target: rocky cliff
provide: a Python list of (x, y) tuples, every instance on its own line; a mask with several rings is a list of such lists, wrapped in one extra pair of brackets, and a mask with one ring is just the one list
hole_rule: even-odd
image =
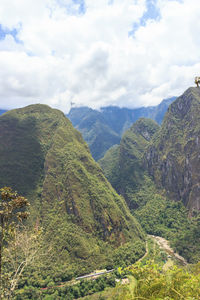
[(177, 98), (175, 102), (171, 104), (165, 117), (160, 131), (153, 139), (145, 156), (146, 158), (146, 165), (150, 174), (158, 186), (165, 189), (169, 198), (173, 200), (180, 200), (191, 210), (195, 209), (200, 210), (200, 145), (200, 88), (188, 88), (183, 95)]

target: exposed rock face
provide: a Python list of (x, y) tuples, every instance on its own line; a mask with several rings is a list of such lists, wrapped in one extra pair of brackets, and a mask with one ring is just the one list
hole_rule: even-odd
[(165, 188), (169, 197), (174, 200), (182, 200), (183, 202), (190, 210), (195, 209), (200, 210), (200, 88), (189, 88), (186, 92), (175, 101), (169, 108), (162, 125), (160, 132), (154, 137), (146, 154), (146, 164), (149, 172), (153, 177), (158, 186)]

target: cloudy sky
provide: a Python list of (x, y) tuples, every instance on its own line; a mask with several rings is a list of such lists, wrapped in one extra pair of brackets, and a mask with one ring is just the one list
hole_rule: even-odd
[(0, 108), (15, 108), (34, 103), (45, 103), (62, 110), (67, 113), (72, 101), (76, 106), (85, 105), (95, 108), (107, 105), (117, 105), (127, 107), (137, 107), (157, 104), (164, 98), (180, 95), (187, 88), (194, 85), (194, 76), (200, 75), (200, 0), (195, 0), (0, 0)]

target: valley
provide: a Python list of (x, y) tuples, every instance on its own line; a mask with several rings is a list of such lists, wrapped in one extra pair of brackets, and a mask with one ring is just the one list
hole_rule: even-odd
[(1, 0), (0, 5), (0, 300), (200, 300), (200, 52), (199, 33), (200, 1), (192, 0)]
[(187, 265), (187, 263), (185, 259), (177, 253), (175, 253), (175, 252), (169, 245), (169, 241), (168, 241), (162, 237), (151, 235), (147, 235), (151, 238), (156, 242), (161, 249), (165, 251), (168, 255), (169, 256), (173, 258), (177, 261), (182, 265)]
[(144, 107), (132, 109), (125, 108), (121, 108), (113, 106), (103, 107), (99, 110), (95, 110), (88, 107), (72, 107), (70, 111), (67, 116), (71, 121), (74, 127), (82, 133), (83, 137), (88, 144), (92, 155), (95, 160), (101, 159), (109, 148), (116, 144), (119, 144), (122, 136), (125, 131), (134, 123), (141, 118), (147, 118), (151, 119), (155, 121), (160, 125), (169, 106), (177, 97), (170, 97), (172, 98), (165, 99), (157, 106)]
[[(198, 296), (200, 279), (198, 274), (200, 257), (200, 222), (198, 190), (199, 121), (200, 94), (198, 88), (189, 88), (183, 95), (173, 100), (166, 113), (163, 122), (159, 125), (154, 120), (142, 117), (138, 119), (125, 131), (125, 120), (120, 124), (121, 131), (117, 145), (110, 145), (104, 156), (96, 162), (92, 157), (89, 147), (81, 135), (61, 111), (39, 104), (9, 111), (0, 116), (0, 187), (10, 186), (7, 200), (11, 204), (16, 191), (29, 201), (27, 212), (29, 216), (23, 223), (13, 216), (2, 238), (3, 251), (2, 256), (3, 276), (12, 276), (3, 282), (1, 287), (4, 299), (9, 299), (8, 294), (14, 299), (75, 299), (83, 297), (87, 299), (135, 299), (142, 297), (149, 299), (154, 295), (176, 299), (182, 295), (187, 299), (191, 295)], [(15, 277), (16, 267), (25, 261), (26, 265), (15, 283), (16, 288), (11, 291)], [(7, 214), (4, 205), (5, 190), (1, 189), (1, 215)], [(83, 108), (81, 117), (87, 122), (88, 108)], [(102, 116), (89, 109), (94, 122)], [(193, 294), (188, 283), (190, 279), (193, 283)], [(95, 134), (96, 128), (91, 120), (90, 125)], [(74, 110), (73, 114), (77, 117), (80, 111)], [(104, 113), (110, 114), (110, 109), (104, 109)], [(15, 214), (26, 213), (20, 209)], [(112, 125), (116, 122), (113, 113)], [(169, 288), (163, 288), (167, 281)], [(105, 125), (104, 130), (111, 132)], [(99, 141), (94, 145), (98, 148)], [(28, 255), (33, 255), (30, 261)]]
[[(176, 265), (182, 266), (187, 265), (187, 263), (184, 258), (179, 255), (169, 246), (169, 242), (165, 239), (161, 237), (152, 235), (147, 235), (145, 254), (134, 263), (136, 265), (140, 263), (144, 263), (145, 260), (157, 260), (159, 256), (163, 265), (162, 268), (164, 272)], [(81, 282), (87, 280), (85, 281), (91, 280), (93, 281), (102, 276), (110, 274), (115, 272), (115, 281), (123, 285), (126, 284), (130, 284), (131, 280), (125, 277), (120, 279), (116, 276), (117, 269), (113, 270), (96, 270), (89, 274), (86, 274), (82, 276), (78, 277), (74, 279), (69, 282), (64, 283), (64, 282), (56, 286), (52, 286), (43, 288), (40, 290), (45, 291), (55, 289), (61, 289), (67, 286), (71, 286), (80, 285)], [(125, 268), (127, 269), (133, 266), (133, 264)]]

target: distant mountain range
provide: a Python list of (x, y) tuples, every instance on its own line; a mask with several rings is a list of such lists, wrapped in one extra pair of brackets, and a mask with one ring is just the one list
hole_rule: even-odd
[(95, 160), (98, 160), (103, 157), (105, 153), (109, 148), (115, 144), (119, 144), (121, 137), (125, 130), (131, 127), (132, 124), (142, 117), (149, 118), (156, 121), (159, 124), (161, 124), (164, 116), (169, 106), (169, 105), (177, 98), (173, 97), (168, 99), (163, 100), (160, 104), (156, 106), (144, 107), (133, 109), (125, 108), (121, 108), (114, 106), (102, 107), (99, 111), (92, 109), (88, 107), (84, 107), (72, 108), (67, 116), (71, 121), (75, 128), (79, 130), (82, 133), (83, 137), (88, 144), (90, 148), (91, 153)]

